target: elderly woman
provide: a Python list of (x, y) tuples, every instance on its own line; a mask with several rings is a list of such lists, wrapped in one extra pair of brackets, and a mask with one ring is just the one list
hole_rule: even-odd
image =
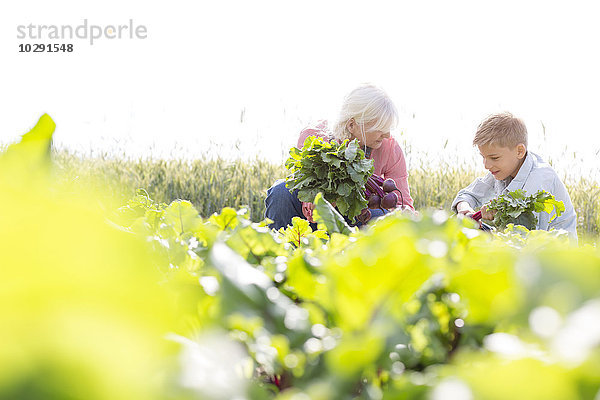
[[(398, 143), (390, 134), (390, 130), (396, 125), (398, 118), (397, 110), (388, 95), (381, 89), (373, 85), (362, 85), (350, 92), (345, 98), (339, 114), (338, 120), (330, 132), (326, 121), (321, 121), (317, 124), (306, 128), (301, 131), (297, 146), (300, 149), (308, 136), (318, 136), (330, 139), (334, 138), (340, 142), (346, 139), (357, 139), (360, 145), (364, 149), (366, 157), (374, 160), (374, 173), (383, 177), (393, 179), (401, 193), (398, 206), (414, 210), (413, 201), (410, 195), (406, 162), (403, 152)], [(300, 202), (297, 197), (297, 192), (291, 193), (285, 186), (285, 180), (279, 180), (267, 191), (265, 216), (274, 221), (271, 227), (277, 229), (291, 224), (292, 218), (296, 216), (308, 219), (312, 223), (312, 204)], [(382, 215), (383, 210), (370, 210), (373, 217)]]

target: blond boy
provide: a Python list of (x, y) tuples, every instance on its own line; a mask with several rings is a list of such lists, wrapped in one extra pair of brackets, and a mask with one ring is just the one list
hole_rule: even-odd
[(492, 220), (494, 214), (483, 205), (497, 196), (519, 189), (525, 190), (529, 196), (540, 190), (545, 190), (564, 203), (565, 209), (561, 216), (550, 221), (552, 215), (544, 212), (536, 213), (538, 223), (536, 228), (544, 230), (557, 229), (563, 229), (567, 231), (572, 239), (577, 240), (576, 224), (577, 218), (569, 195), (564, 185), (550, 165), (544, 162), (541, 157), (532, 152), (527, 150), (527, 130), (523, 121), (507, 112), (489, 116), (478, 127), (473, 143), (478, 149), (483, 158), (484, 166), (489, 172), (485, 177), (477, 179), (467, 187), (459, 191), (452, 204), (452, 209), (460, 214), (471, 215), (476, 207), (482, 207), (482, 218)]

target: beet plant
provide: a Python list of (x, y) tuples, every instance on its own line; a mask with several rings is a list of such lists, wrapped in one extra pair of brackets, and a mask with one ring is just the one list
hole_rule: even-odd
[(536, 229), (538, 219), (535, 214), (540, 212), (555, 213), (551, 218), (551, 220), (561, 215), (565, 209), (564, 202), (555, 200), (554, 196), (547, 192), (542, 190), (533, 195), (527, 196), (525, 191), (521, 190), (516, 190), (499, 196), (498, 198), (491, 200), (487, 206), (488, 210), (495, 212), (493, 223), (496, 228), (503, 229), (510, 223), (523, 226), (530, 230)]

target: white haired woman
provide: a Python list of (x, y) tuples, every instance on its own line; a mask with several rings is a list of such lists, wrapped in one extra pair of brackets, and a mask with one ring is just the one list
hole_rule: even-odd
[[(301, 131), (297, 146), (300, 149), (308, 136), (318, 136), (328, 138), (333, 138), (341, 142), (346, 139), (357, 139), (360, 145), (365, 151), (366, 157), (374, 160), (374, 173), (383, 177), (393, 179), (401, 193), (398, 206), (403, 206), (414, 211), (413, 200), (410, 195), (406, 162), (403, 152), (398, 143), (390, 134), (390, 130), (397, 124), (398, 118), (397, 110), (388, 95), (380, 88), (370, 84), (359, 86), (348, 94), (345, 98), (339, 114), (338, 120), (330, 132), (326, 121), (319, 121), (316, 125), (305, 128)], [(291, 193), (285, 186), (285, 180), (279, 180), (267, 191), (265, 216), (274, 221), (270, 227), (277, 229), (291, 225), (292, 218), (296, 216), (308, 219), (313, 224), (311, 203), (303, 203), (298, 200), (296, 192)], [(382, 210), (370, 210), (373, 217), (382, 215)]]

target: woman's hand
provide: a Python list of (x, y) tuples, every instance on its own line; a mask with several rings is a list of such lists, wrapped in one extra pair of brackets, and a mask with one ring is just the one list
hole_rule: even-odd
[(309, 202), (302, 202), (302, 210), (303, 214), (307, 220), (311, 223), (315, 222), (312, 217), (312, 211), (314, 210), (315, 206), (313, 203)]

